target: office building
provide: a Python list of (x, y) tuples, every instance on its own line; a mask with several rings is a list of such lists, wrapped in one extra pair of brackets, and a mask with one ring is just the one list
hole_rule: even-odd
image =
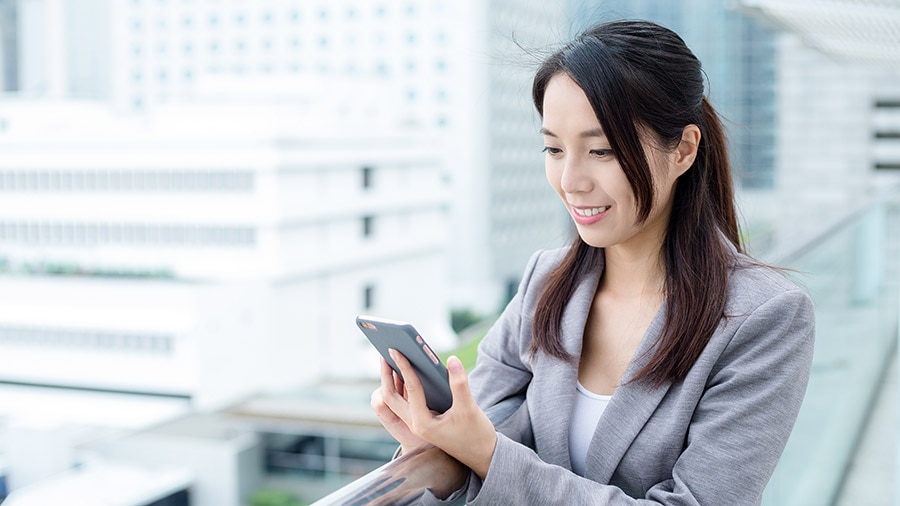
[(91, 105), (47, 105), (52, 114), (37, 114), (37, 104), (27, 103), (17, 113), (11, 105), (3, 110), (9, 127), (0, 140), (0, 201), (0, 255), (4, 272), (0, 280), (0, 345), (5, 359), (0, 366), (0, 381), (158, 394), (191, 399), (197, 407), (216, 405), (256, 391), (284, 388), (328, 377), (375, 376), (378, 357), (355, 327), (354, 317), (361, 313), (389, 314), (415, 321), (437, 346), (451, 344), (444, 285), (447, 200), (439, 157), (432, 141), (418, 136), (341, 130), (338, 134), (305, 120), (310, 110), (285, 104), (242, 106), (213, 103), (171, 108), (125, 121)]
[[(544, 182), (537, 118), (530, 103), (530, 80), (536, 61), (527, 51), (561, 39), (559, 3), (535, 1), (392, 1), (344, 0), (336, 2), (291, 1), (281, 2), (200, 1), (188, 2), (137, 0), (121, 2), (94, 0), (86, 4), (56, 0), (29, 0), (25, 18), (23, 54), (42, 54), (25, 68), (24, 89), (44, 89), (49, 96), (104, 97), (120, 112), (140, 113), (164, 103), (190, 101), (197, 93), (198, 82), (220, 77), (248, 76), (324, 78), (332, 82), (381, 82), (385, 96), (373, 98), (395, 104), (388, 113), (415, 129), (435, 132), (443, 149), (443, 166), (451, 189), (450, 268), (451, 305), (487, 313), (497, 310), (515, 287), (528, 256), (539, 247), (555, 246), (568, 240), (563, 212)], [(45, 24), (28, 22), (42, 14)], [(83, 59), (84, 54), (101, 55), (95, 59)]]
[(17, 91), (18, 87), (18, 35), (16, 3), (12, 0), (0, 0), (0, 93)]

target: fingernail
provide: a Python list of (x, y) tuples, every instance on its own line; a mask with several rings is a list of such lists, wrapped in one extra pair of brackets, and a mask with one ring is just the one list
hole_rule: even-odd
[(455, 374), (463, 371), (463, 367), (460, 360), (456, 356), (452, 356), (448, 358), (448, 367), (449, 371)]
[(388, 351), (392, 359), (396, 360), (397, 358), (397, 352), (395, 349), (391, 348), (389, 348)]

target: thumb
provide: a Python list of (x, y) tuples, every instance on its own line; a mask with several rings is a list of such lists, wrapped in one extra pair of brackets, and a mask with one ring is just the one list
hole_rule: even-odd
[(471, 398), (471, 394), (469, 388), (467, 375), (459, 358), (455, 356), (450, 356), (447, 361), (447, 366), (449, 374), (449, 381), (451, 391), (455, 404), (457, 400)]

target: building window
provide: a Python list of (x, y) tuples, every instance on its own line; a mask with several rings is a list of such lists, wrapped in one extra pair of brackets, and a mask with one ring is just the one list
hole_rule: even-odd
[(252, 247), (256, 242), (256, 232), (254, 228), (237, 226), (225, 227), (170, 226), (150, 224), (80, 223), (15, 222), (0, 222), (0, 244), (31, 244), (72, 245), (76, 246), (132, 243), (137, 244), (165, 244), (181, 246), (201, 246), (205, 245), (239, 247)]
[(369, 310), (373, 308), (375, 303), (374, 298), (375, 287), (372, 285), (365, 285), (363, 292), (363, 307), (365, 310)]
[(362, 189), (368, 189), (372, 187), (373, 179), (372, 181), (373, 173), (373, 168), (369, 166), (365, 166), (361, 168), (362, 182)]
[[(164, 171), (141, 171), (87, 170), (65, 171), (51, 170), (49, 171), (0, 171), (0, 191), (22, 191), (37, 192), (60, 191), (128, 191), (151, 192), (165, 191), (214, 192), (248, 192), (254, 189), (254, 173), (247, 171)], [(187, 80), (193, 77), (193, 72), (189, 69), (184, 69), (184, 75)], [(167, 71), (161, 70), (161, 77)]]
[[(172, 349), (171, 343), (174, 336), (159, 334), (154, 335), (111, 332), (102, 330), (96, 331), (80, 331), (57, 328), (31, 327), (0, 326), (0, 343), (8, 344), (16, 346), (38, 346), (92, 348), (104, 348), (114, 351), (132, 352), (132, 350), (142, 353), (169, 354)], [(155, 344), (149, 346), (150, 341)]]
[(363, 237), (371, 237), (373, 234), (373, 225), (374, 217), (369, 215), (362, 217), (362, 231)]

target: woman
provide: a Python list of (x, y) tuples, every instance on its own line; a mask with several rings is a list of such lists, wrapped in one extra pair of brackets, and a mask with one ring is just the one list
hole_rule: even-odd
[[(420, 384), (402, 355), (395, 357), (408, 383), (402, 385), (383, 363), (382, 385), (373, 395), (373, 408), (405, 452), (430, 442), (472, 470), (465, 489), (469, 504), (758, 504), (794, 424), (808, 381), (814, 338), (813, 307), (808, 297), (776, 271), (742, 255), (725, 138), (717, 114), (704, 96), (701, 64), (674, 32), (649, 22), (625, 21), (602, 24), (586, 32), (542, 63), (533, 82), (533, 99), (542, 121), (547, 178), (572, 217), (579, 235), (568, 249), (537, 252), (529, 262), (517, 294), (480, 345), (477, 364), (468, 380), (457, 358), (448, 360), (454, 404), (443, 416), (426, 409)], [(495, 429), (483, 411), (511, 397), (525, 396), (523, 405)]]

